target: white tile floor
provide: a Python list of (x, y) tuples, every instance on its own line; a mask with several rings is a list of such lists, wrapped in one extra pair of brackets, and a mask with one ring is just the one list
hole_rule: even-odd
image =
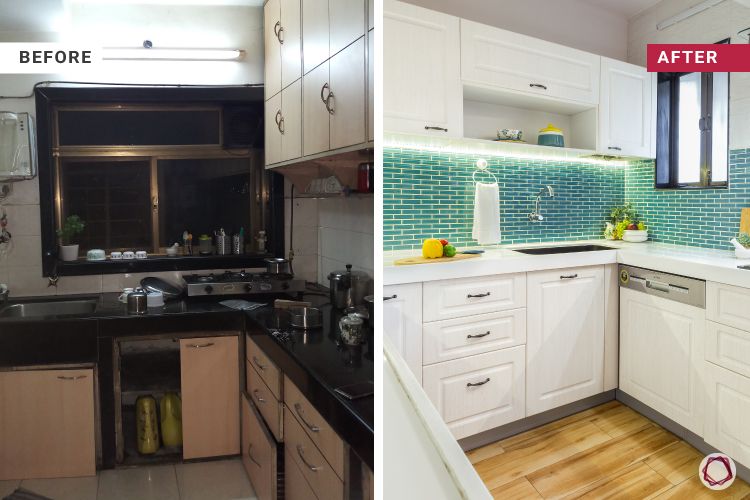
[(0, 481), (0, 499), (10, 494), (19, 486), (55, 500), (257, 500), (240, 460), (228, 460), (100, 471), (96, 477), (53, 479), (37, 479), (18, 481)]

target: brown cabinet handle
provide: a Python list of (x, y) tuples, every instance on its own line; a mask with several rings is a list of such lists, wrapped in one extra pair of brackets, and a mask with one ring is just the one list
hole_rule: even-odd
[(445, 128), (436, 126), (424, 126), (425, 130), (431, 130), (442, 131), (447, 133), (449, 129)]
[(259, 369), (264, 371), (265, 369), (265, 365), (262, 365), (256, 356), (254, 356), (253, 355), (252, 360), (255, 366), (257, 366)]
[(258, 402), (263, 403), (267, 402), (266, 401), (263, 397), (261, 397), (259, 392), (256, 388), (254, 391), (253, 389), (253, 394)]
[(252, 443), (249, 443), (248, 448), (247, 455), (248, 457), (257, 467), (262, 468), (262, 465), (256, 460), (254, 458), (251, 453), (252, 445)]
[(320, 428), (307, 422), (307, 421), (303, 415), (301, 406), (299, 403), (295, 403), (294, 406), (295, 411), (304, 424), (306, 425), (311, 432), (315, 432), (316, 433), (320, 431)]
[(487, 293), (475, 294), (467, 294), (467, 298), (481, 298), (486, 297), (491, 295), (491, 292), (485, 292)]
[(486, 332), (481, 334), (471, 334), (467, 335), (467, 339), (478, 338), (486, 337), (486, 336), (490, 335), (491, 332), (489, 331)]
[(298, 455), (306, 467), (308, 467), (311, 471), (316, 472), (322, 468), (320, 467), (311, 465), (305, 458), (303, 453), (302, 451), (302, 447), (301, 445), (297, 445), (296, 447)]
[(85, 375), (80, 375), (76, 376), (57, 376), (58, 379), (68, 381), (78, 380), (87, 378), (87, 376)]
[(390, 300), (395, 299), (399, 296), (397, 294), (393, 294), (393, 295), (387, 297), (383, 297), (383, 301), (387, 301)]
[(538, 88), (543, 90), (547, 90), (547, 88), (545, 85), (536, 83), (531, 83), (530, 82), (529, 87), (534, 88)]
[(467, 387), (472, 387), (481, 386), (489, 382), (490, 380), (490, 378), (489, 377), (484, 380), (484, 381), (474, 383), (470, 383), (472, 382), (466, 384)]
[(561, 274), (560, 279), (574, 279), (578, 277), (578, 274), (573, 274), (571, 275), (562, 275)]

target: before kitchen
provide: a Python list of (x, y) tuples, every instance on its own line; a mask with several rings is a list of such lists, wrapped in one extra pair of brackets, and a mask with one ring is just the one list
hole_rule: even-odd
[(646, 54), (648, 44), (748, 44), (750, 4), (742, 0), (590, 0), (509, 2), (425, 0), (383, 0), (383, 314), (384, 358), (383, 488), (385, 498), (629, 498), (747, 498), (750, 494), (750, 438), (746, 427), (750, 404), (750, 201), (748, 197), (750, 98), (747, 73), (648, 72)]
[(65, 68), (46, 73), (0, 73), (0, 499), (366, 499), (374, 497), (374, 134), (374, 4), (367, 0), (242, 0), (182, 2), (163, 1), (37, 0), (0, 4), (0, 42), (94, 45), (104, 56), (89, 68)]

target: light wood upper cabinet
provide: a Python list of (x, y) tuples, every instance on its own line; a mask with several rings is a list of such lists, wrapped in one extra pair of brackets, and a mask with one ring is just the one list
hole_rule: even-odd
[(303, 155), (316, 154), (328, 150), (330, 145), (329, 111), (326, 105), (326, 99), (330, 93), (329, 62), (327, 61), (303, 77)]
[(375, 16), (374, 12), (374, 8), (375, 0), (367, 0), (368, 6), (368, 30), (372, 30), (374, 27)]
[(319, 65), (328, 59), (330, 55), (330, 38), (329, 9), (328, 0), (302, 0), (302, 21), (304, 74), (307, 74)]
[(647, 73), (646, 68), (603, 57), (601, 65), (601, 94), (599, 110), (599, 152), (603, 154), (647, 157), (651, 155), (652, 143), (655, 139), (652, 135), (652, 124), (655, 119), (656, 109), (653, 100), (656, 90), (656, 73)]
[(460, 70), (461, 64), (459, 18), (401, 2), (391, 0), (384, 3), (383, 62), (383, 110), (384, 130), (388, 131), (456, 137), (462, 137), (463, 99)]
[(299, 158), (302, 154), (302, 81), (301, 78), (270, 99), (265, 104), (265, 162), (267, 166), (283, 161)]
[(330, 149), (336, 149), (362, 143), (367, 140), (366, 120), (367, 103), (366, 94), (367, 89), (366, 72), (366, 40), (361, 36), (358, 40), (330, 59), (330, 90), (333, 94), (329, 106), (332, 110), (330, 117)]
[(297, 80), (301, 77), (302, 67), (301, 26), (301, 5), (300, 0), (276, 0), (280, 2), (280, 11), (281, 33), (278, 38), (281, 40), (280, 48), (281, 52), (281, 80), (282, 88), (285, 88)]
[(281, 26), (281, 19), (280, 0), (268, 0), (264, 7), (264, 89), (266, 101), (280, 92), (282, 85), (282, 77), (281, 45), (278, 35), (279, 29)]
[(366, 0), (329, 0), (330, 38), (330, 56), (332, 57), (356, 40), (363, 36), (366, 31)]
[(600, 56), (509, 31), (462, 19), (461, 24), (461, 74), (464, 84), (487, 86), (590, 104), (597, 105), (599, 98)]
[(604, 266), (591, 266), (528, 273), (527, 327), (526, 416), (532, 415), (603, 392), (605, 323), (604, 306)]
[(180, 339), (183, 446), (183, 457), (187, 459), (238, 454), (240, 450), (240, 411), (238, 338), (234, 336)]
[(396, 348), (416, 377), (417, 381), (422, 382), (422, 348), (422, 283), (407, 284), (386, 286), (383, 289), (383, 332), (393, 343)]
[(282, 104), (282, 96), (280, 92), (265, 102), (264, 111), (264, 136), (265, 146), (264, 150), (265, 158), (265, 165), (271, 165), (280, 162), (282, 157), (282, 134), (281, 130)]
[(375, 132), (374, 127), (374, 61), (375, 57), (374, 44), (374, 30), (370, 30), (367, 35), (368, 47), (367, 57), (368, 61), (367, 81), (368, 85), (367, 89), (368, 103), (367, 119), (368, 139), (370, 141), (374, 141)]
[(94, 374), (92, 369), (75, 370), (45, 370), (0, 372), (0, 480), (15, 479), (92, 476), (96, 474), (95, 451)]

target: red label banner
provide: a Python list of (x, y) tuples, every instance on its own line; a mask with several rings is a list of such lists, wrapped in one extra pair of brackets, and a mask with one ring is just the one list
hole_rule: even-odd
[(647, 44), (647, 71), (652, 72), (750, 72), (750, 44)]

